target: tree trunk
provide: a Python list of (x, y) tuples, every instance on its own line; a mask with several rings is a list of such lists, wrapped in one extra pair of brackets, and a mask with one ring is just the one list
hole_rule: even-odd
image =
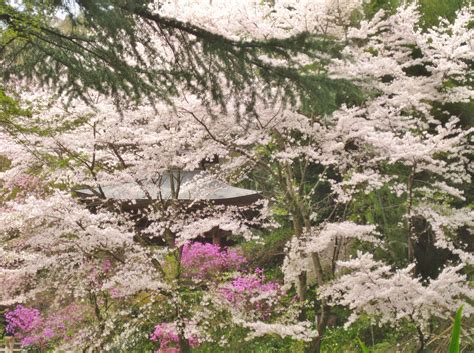
[(326, 306), (324, 301), (323, 300), (321, 310), (321, 314), (318, 318), (317, 331), (318, 329), (318, 336), (313, 339), (305, 349), (305, 353), (319, 353), (321, 349), (321, 344), (328, 321), (329, 315), (329, 307)]
[(319, 353), (321, 348), (321, 344), (322, 336), (321, 336), (318, 331), (318, 336), (311, 341), (308, 347), (305, 348), (305, 353)]
[(304, 301), (306, 297), (306, 295), (307, 279), (306, 272), (302, 272), (298, 277), (297, 290), (298, 299), (301, 301)]
[[(321, 312), (318, 318), (317, 328), (318, 332), (318, 336), (311, 341), (309, 345), (305, 350), (306, 353), (319, 353), (321, 346), (321, 342), (327, 325), (329, 309), (326, 305), (325, 299), (321, 299)], [(313, 266), (313, 270), (315, 273), (317, 283), (319, 288), (324, 285), (324, 280), (323, 271), (319, 255), (318, 253), (312, 253), (311, 258)]]
[(417, 326), (418, 338), (419, 338), (420, 346), (417, 351), (417, 353), (421, 353), (425, 351), (425, 337), (421, 328)]
[(408, 252), (407, 256), (409, 261), (412, 262), (414, 258), (414, 241), (413, 226), (412, 219), (413, 197), (413, 187), (416, 168), (416, 163), (412, 168), (412, 170), (408, 178), (407, 184), (408, 194), (407, 216), (408, 240)]
[[(301, 237), (303, 233), (303, 220), (300, 214), (297, 209), (294, 209), (295, 206), (293, 204), (293, 212), (292, 210), (293, 221), (292, 219), (294, 233), (297, 238)], [(298, 277), (297, 289), (296, 288), (299, 301), (304, 301), (306, 297), (307, 278), (306, 271), (303, 271)]]
[(189, 353), (191, 352), (191, 348), (188, 341), (184, 336), (180, 335), (179, 337), (179, 341), (180, 353)]
[[(294, 232), (296, 237), (301, 237), (305, 229), (308, 231), (311, 229), (311, 222), (304, 202), (299, 192), (301, 192), (301, 188), (297, 192), (293, 187), (293, 182), (294, 178), (291, 169), (288, 164), (285, 166), (287, 197), (290, 207), (290, 211), (293, 217), (293, 224)], [(321, 305), (321, 313), (318, 319), (317, 327), (318, 331), (318, 336), (306, 347), (305, 351), (310, 353), (319, 352), (324, 331), (327, 325), (327, 317), (328, 309), (323, 298)], [(311, 253), (311, 260), (318, 287), (322, 287), (324, 284), (324, 278), (322, 264), (318, 253)], [(302, 272), (298, 277), (297, 291), (300, 301), (304, 300), (306, 296), (307, 278), (307, 272)]]
[(212, 228), (211, 232), (212, 236), (212, 243), (220, 247), (222, 245), (221, 243), (221, 239), (220, 230), (218, 226), (213, 228)]
[(311, 258), (313, 266), (313, 270), (315, 273), (316, 279), (318, 286), (322, 286), (324, 284), (324, 280), (323, 271), (319, 255), (318, 253), (311, 253)]

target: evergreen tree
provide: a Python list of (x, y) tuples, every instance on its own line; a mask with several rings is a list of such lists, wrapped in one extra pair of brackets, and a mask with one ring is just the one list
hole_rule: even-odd
[[(0, 1), (0, 70), (4, 79), (15, 77), (38, 80), (43, 84), (51, 85), (71, 96), (80, 96), (87, 100), (86, 91), (91, 89), (119, 99), (138, 102), (144, 97), (167, 100), (181, 89), (185, 89), (212, 102), (217, 102), (223, 106), (227, 95), (242, 97), (245, 90), (245, 99), (236, 101), (251, 109), (256, 96), (261, 94), (269, 96), (271, 87), (279, 87), (278, 92), (271, 92), (272, 98), (277, 94), (291, 100), (302, 98), (307, 102), (325, 103), (319, 97), (320, 87), (329, 85), (342, 86), (340, 90), (344, 91), (347, 84), (343, 81), (329, 81), (320, 70), (303, 70), (295, 59), (300, 54), (308, 54), (316, 60), (326, 57), (328, 53), (337, 55), (337, 49), (328, 37), (303, 32), (283, 38), (269, 39), (236, 38), (216, 33), (191, 23), (164, 16), (159, 11), (160, 3), (148, 0), (135, 1), (107, 0), (80, 0), (76, 1), (60, 0), (40, 1), (26, 0), (20, 2)], [(257, 79), (264, 82), (264, 91), (255, 91), (255, 83)]]

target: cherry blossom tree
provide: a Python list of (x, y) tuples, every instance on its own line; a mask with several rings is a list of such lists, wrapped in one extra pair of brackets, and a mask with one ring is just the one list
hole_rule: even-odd
[[(416, 27), (420, 17), (414, 4), (400, 9), (390, 17), (381, 12), (372, 19), (348, 30), (349, 43), (345, 50), (348, 59), (334, 61), (331, 74), (343, 77), (351, 77), (367, 89), (371, 96), (362, 105), (355, 107), (343, 107), (331, 115), (333, 129), (329, 130), (330, 148), (337, 161), (335, 165), (343, 180), (329, 180), (340, 203), (345, 205), (376, 190), (387, 187), (402, 201), (404, 226), (399, 226), (399, 232), (406, 235), (406, 267), (397, 269), (360, 251), (352, 260), (338, 262), (341, 270), (347, 269), (351, 272), (340, 277), (333, 271), (319, 293), (321, 300), (348, 306), (354, 315), (360, 310), (382, 323), (399, 324), (405, 319), (414, 323), (417, 329), (420, 343), (419, 350), (423, 350), (430, 332), (427, 323), (432, 317), (445, 317), (473, 295), (463, 271), (472, 263), (469, 245), (463, 243), (456, 230), (462, 227), (472, 228), (472, 210), (456, 206), (458, 200), (464, 200), (462, 186), (471, 181), (469, 161), (472, 150), (468, 145), (472, 130), (462, 128), (457, 117), (448, 115), (442, 108), (446, 102), (465, 102), (472, 99), (469, 64), (472, 59), (472, 31), (468, 24), (472, 19), (472, 10), (467, 8), (459, 12), (454, 23), (443, 22), (437, 27), (424, 32)], [(329, 240), (334, 241), (332, 264), (338, 257), (340, 244), (349, 236), (387, 250), (391, 247), (384, 236), (369, 235), (374, 229), (343, 223), (323, 225), (317, 232), (309, 231), (307, 238), (293, 240), (286, 262), (287, 276), (293, 280), (300, 271), (313, 269), (317, 273), (320, 266), (314, 255), (322, 256)], [(432, 249), (447, 249), (451, 255), (434, 276), (422, 282), (419, 268), (422, 258), (417, 257), (416, 249), (422, 247), (426, 232), (433, 234)], [(398, 288), (403, 291), (403, 295), (392, 295)], [(426, 222), (425, 229), (420, 228), (420, 220)], [(375, 292), (376, 298), (367, 294)]]
[[(5, 185), (25, 174), (34, 172), (44, 186), (42, 193), (7, 202), (1, 218), (4, 256), (2, 280), (13, 285), (2, 296), (3, 304), (22, 302), (35, 302), (53, 290), (57, 291), (53, 301), (47, 304), (51, 316), (63, 303), (88, 302), (89, 316), (82, 319), (86, 323), (73, 339), (63, 340), (63, 348), (75, 345), (97, 350), (120, 347), (146, 323), (158, 320), (174, 328), (180, 349), (185, 351), (197, 342), (212, 341), (212, 335), (204, 329), (218, 313), (232, 308), (213, 277), (201, 276), (208, 261), (224, 261), (216, 273), (239, 269), (230, 264), (231, 259), (215, 251), (198, 260), (198, 273), (189, 272), (189, 243), (217, 227), (248, 239), (255, 237), (250, 228), (271, 226), (264, 203), (260, 202), (252, 211), (254, 216), (244, 217), (243, 207), (214, 205), (206, 193), (218, 191), (222, 185), (211, 180), (236, 171), (243, 163), (229, 156), (237, 146), (220, 143), (219, 139), (247, 138), (240, 144), (250, 146), (252, 138), (243, 133), (248, 130), (246, 121), (229, 130), (235, 123), (234, 113), (228, 114), (225, 126), (219, 126), (214, 136), (196, 114), (207, 112), (208, 108), (189, 97), (181, 106), (146, 106), (118, 112), (106, 99), (92, 109), (80, 102), (64, 107), (57, 101), (52, 103), (41, 93), (32, 108), (38, 124), (11, 133), (5, 130), (4, 154), (14, 161), (20, 152), (24, 157), (21, 164), (14, 164), (2, 175)], [(217, 157), (229, 162), (213, 167), (189, 180), (182, 180), (181, 173), (194, 170), (207, 160), (211, 161)], [(91, 193), (92, 199), (78, 199), (58, 189), (79, 186)], [(117, 327), (125, 320), (134, 320), (133, 311), (140, 310), (139, 325), (123, 329), (118, 337)], [(149, 206), (130, 212), (124, 211), (133, 207), (137, 191)], [(205, 316), (199, 311), (213, 298), (214, 311)], [(203, 287), (216, 287), (211, 296), (201, 297)], [(163, 337), (160, 344), (166, 347), (177, 339)], [(257, 284), (265, 290), (274, 288), (260, 280)], [(284, 327), (297, 319), (293, 317), (279, 324)], [(163, 180), (169, 178), (169, 190), (163, 190)], [(26, 123), (21, 116), (14, 121), (19, 126)], [(297, 321), (293, 329), (303, 337)], [(228, 325), (243, 325), (235, 318)], [(145, 305), (135, 303), (141, 297), (145, 297)], [(109, 191), (118, 186), (118, 195)], [(207, 123), (214, 118), (206, 113)], [(136, 226), (145, 221), (146, 227)], [(247, 306), (240, 311), (251, 310)]]

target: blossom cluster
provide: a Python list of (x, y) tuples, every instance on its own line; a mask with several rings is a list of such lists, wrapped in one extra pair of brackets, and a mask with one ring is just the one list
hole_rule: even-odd
[(68, 305), (48, 315), (42, 315), (39, 309), (17, 305), (15, 309), (8, 311), (5, 315), (7, 323), (6, 330), (19, 339), (22, 346), (45, 346), (51, 341), (57, 339), (68, 340), (69, 336), (69, 329), (74, 325), (79, 324), (85, 315), (84, 308), (73, 305)]
[[(156, 325), (149, 339), (154, 342), (159, 342), (160, 347), (155, 353), (180, 353), (179, 343), (180, 339), (177, 332), (177, 328), (175, 323), (161, 323)], [(199, 341), (196, 336), (191, 335), (187, 340), (190, 347), (193, 348), (199, 346)]]
[[(23, 172), (5, 178), (5, 182), (2, 187), (9, 193), (13, 193), (17, 199), (26, 197), (32, 195), (36, 195), (41, 196), (45, 194), (45, 188), (39, 177)], [(8, 173), (0, 173), (0, 179), (2, 174), (8, 175)]]
[(343, 35), (342, 26), (348, 24), (351, 13), (359, 9), (366, 0), (292, 0), (264, 1), (242, 0), (215, 0), (211, 1), (203, 0), (167, 0), (154, 3), (153, 10), (162, 15), (171, 17), (195, 24), (212, 31), (231, 38), (244, 40), (278, 38), (287, 38), (302, 32), (308, 32), (320, 34)]
[(239, 270), (246, 261), (245, 257), (240, 254), (237, 250), (231, 249), (223, 249), (218, 245), (208, 243), (194, 242), (188, 242), (183, 247), (181, 258), (181, 263), (184, 269), (184, 275), (190, 277), (201, 279), (214, 277), (220, 273), (226, 271), (232, 271)]
[(241, 274), (229, 283), (220, 286), (219, 292), (225, 300), (235, 308), (248, 315), (264, 320), (270, 318), (275, 304), (279, 294), (281, 294), (280, 286), (277, 282), (271, 281), (267, 281), (262, 269), (256, 269), (255, 273), (245, 274)]
[[(337, 263), (340, 268), (351, 272), (343, 275), (333, 284), (323, 289), (321, 294), (333, 304), (343, 305), (352, 308), (352, 312), (346, 324), (347, 327), (363, 314), (367, 314), (376, 319), (378, 323), (399, 326), (406, 320), (415, 320), (423, 331), (427, 331), (430, 318), (436, 317), (445, 319), (451, 316), (465, 298), (474, 298), (474, 290), (466, 282), (467, 276), (461, 272), (463, 266), (448, 266), (443, 269), (436, 279), (432, 279), (425, 283), (419, 278), (413, 276), (413, 264), (395, 271), (381, 261), (375, 260), (373, 254), (359, 252), (355, 258)], [(474, 308), (466, 302), (464, 314), (468, 316), (474, 313)]]
[(8, 311), (5, 315), (7, 322), (6, 331), (13, 334), (20, 331), (25, 332), (29, 332), (37, 328), (42, 322), (41, 314), (39, 310), (34, 308), (29, 308), (22, 305), (18, 305), (14, 310)]

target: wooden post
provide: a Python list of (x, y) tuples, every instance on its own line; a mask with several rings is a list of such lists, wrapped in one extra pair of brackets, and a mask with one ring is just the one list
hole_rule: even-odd
[(15, 340), (14, 336), (7, 336), (4, 338), (5, 344), (5, 353), (12, 353), (14, 352), (14, 348)]
[(212, 243), (215, 245), (221, 246), (221, 239), (219, 229), (220, 231), (219, 227), (215, 227), (211, 230), (212, 238)]

